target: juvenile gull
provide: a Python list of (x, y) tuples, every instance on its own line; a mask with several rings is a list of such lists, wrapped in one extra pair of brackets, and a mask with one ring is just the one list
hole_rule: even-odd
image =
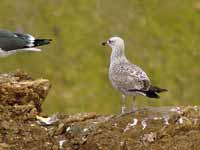
[(19, 33), (15, 32), (11, 32), (6, 30), (0, 30), (0, 57), (4, 57), (17, 52), (24, 51), (40, 51), (42, 50), (34, 47), (37, 47), (43, 45), (49, 44), (51, 40), (52, 39), (35, 39), (32, 35), (28, 34)]
[(135, 100), (135, 96), (140, 95), (142, 95), (151, 98), (159, 98), (159, 97), (158, 93), (162, 92), (167, 91), (166, 89), (162, 89), (158, 87), (154, 86), (151, 85), (149, 77), (146, 74), (142, 69), (135, 65), (129, 62), (125, 55), (124, 48), (125, 48), (124, 44), (124, 40), (119, 37), (111, 37), (110, 39), (105, 42), (102, 43), (102, 45), (109, 45), (112, 49), (110, 60), (109, 74), (109, 78), (114, 88), (118, 89), (122, 94), (122, 113), (124, 113), (126, 108), (125, 105), (126, 96), (131, 95), (129, 96), (133, 96), (133, 100)]

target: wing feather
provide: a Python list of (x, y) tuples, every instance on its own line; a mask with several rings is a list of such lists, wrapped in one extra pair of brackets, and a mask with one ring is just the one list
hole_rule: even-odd
[(19, 33), (16, 33), (4, 30), (0, 30), (0, 48), (5, 51), (9, 51), (13, 50), (20, 49), (27, 47), (30, 47), (34, 45), (32, 44), (34, 40), (33, 41), (34, 37), (31, 36), (31, 35)]
[(144, 71), (140, 68), (137, 66), (133, 64), (127, 63), (120, 63), (122, 64), (117, 64), (113, 66), (110, 69), (109, 76), (111, 81), (113, 85), (119, 89), (127, 91), (130, 89), (144, 90), (148, 90), (150, 86), (150, 81), (148, 77)]

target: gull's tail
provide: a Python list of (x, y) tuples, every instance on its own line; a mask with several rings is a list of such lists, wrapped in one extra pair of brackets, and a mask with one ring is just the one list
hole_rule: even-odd
[(155, 86), (150, 86), (149, 90), (147, 91), (143, 90), (133, 89), (127, 90), (130, 92), (138, 92), (143, 93), (141, 94), (150, 98), (160, 98), (158, 94), (159, 93), (163, 92), (168, 91), (167, 89), (163, 89)]
[(35, 39), (33, 42), (33, 47), (35, 47), (49, 44), (52, 40), (53, 39)]
[(17, 52), (22, 51), (33, 51), (38, 52), (42, 50), (38, 48), (36, 48), (36, 47), (44, 45), (51, 44), (49, 43), (53, 40), (51, 39), (33, 39), (35, 38), (29, 35), (30, 41), (28, 42), (31, 42), (27, 45), (23, 47), (25, 48), (15, 49), (17, 50), (12, 50), (12, 53), (16, 52), (19, 51)]
[(160, 98), (158, 94), (159, 93), (163, 92), (168, 91), (167, 89), (163, 89), (155, 86), (151, 86), (148, 91), (143, 92), (145, 93), (147, 97), (152, 98)]

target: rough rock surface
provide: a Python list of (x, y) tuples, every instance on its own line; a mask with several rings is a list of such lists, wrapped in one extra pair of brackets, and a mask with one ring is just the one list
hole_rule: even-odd
[(17, 72), (13, 73), (5, 74), (0, 74), (0, 150), (56, 150), (60, 149), (67, 150), (118, 150), (189, 150), (187, 149), (196, 150), (200, 149), (200, 107), (196, 106), (178, 107), (140, 108), (136, 112), (123, 115), (117, 114), (104, 116), (93, 113), (86, 113), (69, 115), (57, 113), (49, 117), (42, 113), (41, 106), (51, 86), (48, 80), (44, 79), (40, 79), (34, 80), (25, 73)]

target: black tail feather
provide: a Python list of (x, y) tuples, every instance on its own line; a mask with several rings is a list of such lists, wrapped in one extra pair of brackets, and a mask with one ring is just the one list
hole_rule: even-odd
[(160, 98), (158, 94), (156, 93), (160, 93), (162, 92), (169, 91), (167, 89), (163, 89), (155, 86), (151, 86), (148, 91), (145, 92), (146, 96), (152, 98)]
[(160, 98), (160, 96), (154, 91), (149, 89), (149, 90), (145, 92), (146, 96), (150, 98)]
[(131, 89), (128, 91), (133, 92), (140, 92), (144, 93), (147, 97), (152, 98), (160, 98), (158, 94), (159, 93), (163, 92), (168, 91), (167, 89), (163, 89), (155, 86), (151, 86), (148, 91), (135, 89)]
[(37, 46), (46, 45), (50, 43), (51, 40), (52, 42), (52, 39), (35, 39), (33, 45), (34, 43), (34, 47)]
[(159, 93), (163, 92), (168, 91), (167, 89), (163, 89), (155, 86), (152, 86), (149, 88), (157, 93)]

